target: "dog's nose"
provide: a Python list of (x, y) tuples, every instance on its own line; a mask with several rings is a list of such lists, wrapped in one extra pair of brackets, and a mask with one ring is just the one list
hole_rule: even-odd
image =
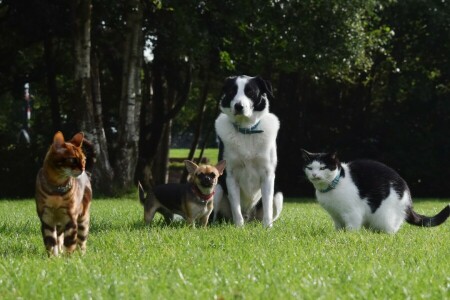
[(243, 111), (243, 107), (241, 103), (236, 103), (234, 106), (235, 111), (237, 112), (241, 112)]
[(201, 184), (205, 187), (211, 187), (213, 184), (213, 180), (209, 177), (205, 177), (202, 181), (201, 179)]

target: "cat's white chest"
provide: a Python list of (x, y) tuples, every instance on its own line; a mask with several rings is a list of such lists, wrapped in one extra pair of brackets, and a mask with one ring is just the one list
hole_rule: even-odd
[(316, 196), (319, 203), (331, 216), (337, 229), (345, 227), (349, 228), (358, 227), (365, 222), (367, 214), (370, 214), (370, 208), (366, 202), (359, 197), (358, 189), (354, 184), (349, 177), (346, 177), (341, 179), (338, 185), (330, 191), (323, 193), (319, 191), (316, 191)]
[(318, 201), (327, 211), (332, 210), (337, 212), (344, 213), (352, 210), (363, 204), (359, 198), (357, 187), (350, 183), (345, 179), (341, 179), (341, 181), (336, 188), (328, 192), (323, 193), (319, 191), (316, 191), (316, 196)]

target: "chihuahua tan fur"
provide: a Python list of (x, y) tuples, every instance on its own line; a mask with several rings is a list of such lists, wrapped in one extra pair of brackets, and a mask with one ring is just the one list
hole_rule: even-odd
[(144, 207), (144, 219), (147, 224), (151, 223), (157, 211), (162, 214), (167, 222), (173, 221), (173, 214), (180, 215), (186, 220), (188, 224), (194, 227), (197, 221), (203, 226), (207, 226), (209, 217), (213, 209), (213, 204), (214, 192), (219, 176), (223, 173), (226, 164), (225, 160), (220, 161), (216, 166), (206, 165), (199, 166), (192, 161), (186, 160), (184, 162), (190, 177), (189, 183), (181, 184), (172, 183), (156, 186), (145, 195), (144, 190), (139, 183), (139, 194), (140, 200)]

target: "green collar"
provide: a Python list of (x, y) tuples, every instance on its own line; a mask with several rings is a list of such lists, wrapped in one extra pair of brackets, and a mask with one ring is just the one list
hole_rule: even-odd
[(40, 180), (45, 183), (46, 190), (52, 194), (62, 195), (68, 192), (73, 186), (73, 182), (72, 177), (69, 178), (67, 183), (64, 185), (59, 186), (55, 185), (52, 184), (47, 181), (47, 179), (43, 173), (44, 172), (40, 172)]
[(259, 120), (256, 124), (249, 128), (246, 128), (240, 127), (235, 123), (233, 123), (233, 125), (237, 131), (238, 131), (243, 134), (252, 134), (265, 132), (262, 130), (255, 129), (259, 126), (260, 122)]
[(320, 190), (318, 190), (322, 193), (325, 193), (330, 191), (336, 187), (340, 179), (341, 174), (340, 170), (337, 175), (326, 189)]

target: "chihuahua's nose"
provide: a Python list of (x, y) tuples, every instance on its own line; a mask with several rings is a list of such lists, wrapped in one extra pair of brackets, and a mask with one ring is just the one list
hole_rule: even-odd
[(241, 112), (243, 111), (243, 107), (241, 103), (239, 102), (240, 103), (236, 103), (234, 106), (235, 111), (237, 112)]
[(209, 176), (204, 176), (201, 181), (201, 183), (203, 186), (207, 186), (208, 187), (212, 185), (213, 181), (213, 179)]

